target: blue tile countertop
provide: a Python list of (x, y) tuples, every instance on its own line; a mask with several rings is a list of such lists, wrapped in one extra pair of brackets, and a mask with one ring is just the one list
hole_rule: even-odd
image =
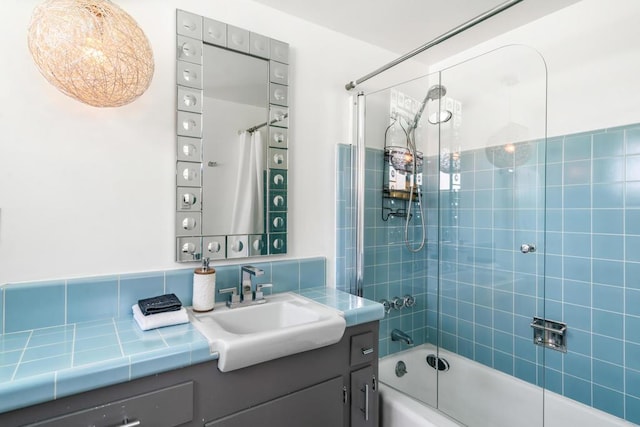
[[(142, 332), (133, 318), (129, 316), (46, 328), (28, 330), (0, 335), (0, 413), (86, 391), (211, 360), (217, 359), (217, 354), (210, 354), (207, 340), (189, 323)], [(340, 311), (344, 314), (347, 326), (383, 319), (384, 313), (383, 305), (331, 288), (319, 287), (299, 291), (301, 295)]]

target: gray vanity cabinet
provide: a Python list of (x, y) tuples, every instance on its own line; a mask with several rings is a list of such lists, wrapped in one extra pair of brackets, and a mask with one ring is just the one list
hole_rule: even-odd
[(154, 426), (159, 427), (163, 426), (172, 427), (186, 424), (193, 420), (193, 382), (187, 382), (129, 398), (116, 401), (42, 421), (30, 425), (37, 427), (103, 426), (120, 426), (124, 425), (137, 426)]
[(369, 427), (377, 425), (377, 393), (377, 387), (374, 371), (372, 366), (367, 366), (351, 373), (351, 394), (352, 398), (350, 411), (351, 413), (351, 427)]
[(342, 427), (378, 426), (378, 396), (376, 378), (378, 367), (378, 321), (347, 328), (341, 341), (333, 345), (232, 371), (223, 373), (217, 369), (217, 361), (207, 362), (102, 388), (5, 413), (0, 414), (0, 426), (4, 427), (29, 425), (52, 427), (89, 425), (99, 427), (130, 425), (161, 427), (192, 426), (219, 427), (251, 426), (272, 427)]
[(373, 427), (378, 425), (378, 399), (379, 401), (377, 382), (377, 356), (378, 356), (377, 345), (378, 335), (373, 331), (369, 331), (351, 336), (350, 357), (350, 364), (352, 371), (350, 375), (350, 388), (351, 392), (350, 415), (350, 427)]
[(255, 407), (210, 423), (206, 423), (204, 427), (235, 427), (258, 426), (293, 426), (316, 427), (340, 426), (344, 423), (343, 378), (340, 376), (300, 391), (282, 397)]
[(369, 389), (369, 424), (354, 424), (352, 420), (357, 420), (352, 411), (362, 392), (352, 386), (352, 373), (365, 368), (369, 369), (367, 383), (374, 383), (378, 368), (378, 321), (347, 328), (340, 342), (333, 345), (234, 371), (223, 373), (217, 371), (215, 382), (219, 384), (228, 381), (228, 386), (219, 387), (212, 391), (209, 401), (217, 406), (210, 411), (205, 426), (228, 427), (234, 426), (321, 427), (378, 426), (377, 400), (378, 396), (376, 386)]

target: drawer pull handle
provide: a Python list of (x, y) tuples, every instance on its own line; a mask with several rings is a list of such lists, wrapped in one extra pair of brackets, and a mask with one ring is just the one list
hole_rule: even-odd
[(363, 348), (361, 349), (362, 355), (368, 355), (373, 353), (374, 349), (371, 347), (367, 348)]
[(136, 427), (141, 425), (141, 421), (139, 420), (129, 421), (125, 419), (126, 420), (122, 423), (124, 424), (119, 424), (113, 427)]

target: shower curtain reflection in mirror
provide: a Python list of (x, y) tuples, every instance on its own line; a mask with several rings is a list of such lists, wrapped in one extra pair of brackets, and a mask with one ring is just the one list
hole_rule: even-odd
[(269, 112), (268, 96), (269, 69), (267, 60), (205, 44), (203, 51), (205, 73), (203, 95), (203, 157), (202, 232), (204, 236), (257, 235), (266, 233), (265, 222), (265, 202), (264, 177), (267, 168), (265, 147), (267, 126), (260, 126), (268, 120)]
[(236, 178), (237, 188), (233, 204), (231, 230), (231, 234), (244, 234), (263, 229), (264, 217), (264, 196), (263, 192), (264, 184), (263, 178), (265, 157), (264, 152), (263, 139), (260, 131), (249, 132), (243, 131), (238, 138), (237, 174)]

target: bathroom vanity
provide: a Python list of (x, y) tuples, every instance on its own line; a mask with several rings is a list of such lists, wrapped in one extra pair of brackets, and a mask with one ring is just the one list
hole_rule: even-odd
[(1, 414), (0, 426), (34, 425), (51, 427), (79, 425), (106, 426), (212, 426), (221, 427), (258, 425), (263, 426), (353, 426), (378, 426), (378, 392), (377, 388), (378, 354), (378, 320), (347, 327), (341, 340), (336, 344), (224, 373), (219, 371), (216, 360), (201, 363), (74, 395)]

